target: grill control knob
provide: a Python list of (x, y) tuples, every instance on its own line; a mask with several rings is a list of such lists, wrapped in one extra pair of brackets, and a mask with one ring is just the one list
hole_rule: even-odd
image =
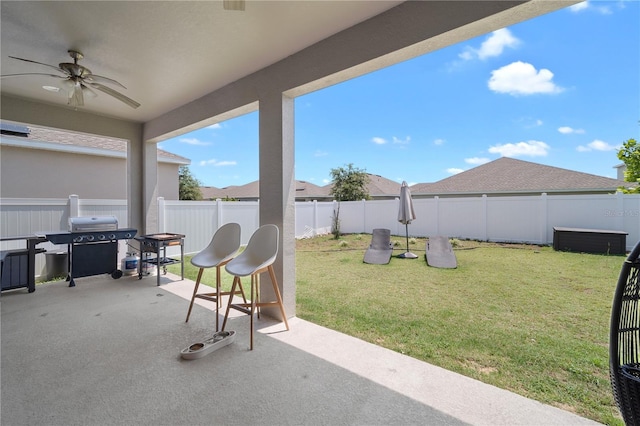
[(110, 240), (115, 240), (116, 238), (115, 234), (110, 234), (109, 237)]
[(100, 239), (101, 241), (106, 239), (106, 236), (102, 234), (101, 233), (98, 237), (99, 241)]
[(131, 233), (126, 233), (125, 235), (125, 239), (126, 238), (128, 239), (132, 237)]
[(73, 240), (73, 242), (79, 243), (77, 242), (82, 242), (84, 238), (81, 236), (77, 236), (79, 237), (75, 237)]
[(94, 240), (94, 236), (93, 235), (89, 235), (86, 237), (88, 241), (92, 241)]

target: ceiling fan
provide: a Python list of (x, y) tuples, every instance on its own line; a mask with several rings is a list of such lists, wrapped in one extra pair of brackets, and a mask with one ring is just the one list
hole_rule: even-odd
[(141, 105), (138, 102), (103, 84), (103, 83), (115, 85), (125, 89), (127, 88), (120, 83), (112, 79), (94, 74), (87, 68), (77, 63), (85, 56), (81, 52), (74, 50), (67, 50), (74, 63), (60, 63), (58, 67), (27, 59), (9, 56), (9, 58), (31, 63), (42, 65), (53, 69), (65, 75), (58, 75), (42, 73), (26, 73), (2, 75), (0, 78), (33, 75), (41, 75), (61, 79), (69, 86), (69, 93), (68, 104), (75, 107), (84, 105), (84, 96), (85, 92), (97, 97), (97, 93), (93, 90), (98, 90), (113, 97), (135, 109)]

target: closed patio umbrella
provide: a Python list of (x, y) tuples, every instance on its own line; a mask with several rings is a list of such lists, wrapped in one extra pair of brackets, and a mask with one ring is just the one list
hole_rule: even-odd
[(408, 224), (416, 218), (412, 200), (411, 193), (406, 181), (403, 181), (401, 186), (400, 197), (400, 202), (398, 214), (398, 221), (405, 224), (407, 250), (405, 253), (398, 255), (398, 258), (414, 259), (419, 257), (409, 251), (408, 230)]

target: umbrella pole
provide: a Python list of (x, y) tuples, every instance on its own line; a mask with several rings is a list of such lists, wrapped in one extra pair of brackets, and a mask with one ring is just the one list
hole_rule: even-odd
[(409, 248), (408, 233), (408, 223), (405, 223), (406, 233), (406, 244), (407, 250), (406, 249), (407, 254), (409, 252)]
[(405, 253), (398, 255), (398, 258), (410, 259), (414, 259), (418, 257), (418, 256), (413, 253), (409, 252), (408, 230), (408, 223), (405, 224), (406, 232), (406, 243), (407, 249)]

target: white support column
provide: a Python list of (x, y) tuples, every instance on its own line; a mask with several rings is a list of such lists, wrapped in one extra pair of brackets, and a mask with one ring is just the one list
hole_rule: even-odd
[[(276, 224), (280, 230), (279, 252), (274, 264), (274, 268), (283, 300), (287, 316), (295, 316), (296, 311), (295, 270), (295, 187), (294, 164), (294, 100), (280, 93), (266, 93), (260, 96), (259, 107), (259, 165), (260, 199), (259, 206), (260, 224)], [(266, 276), (261, 289), (265, 296), (264, 300), (274, 295)], [(277, 309), (269, 309), (268, 316), (280, 317)]]
[(136, 132), (132, 132), (127, 149), (127, 186), (128, 190), (127, 197), (128, 204), (129, 226), (137, 229), (139, 235), (153, 233), (158, 231), (157, 177), (157, 152), (155, 143), (145, 143), (142, 134), (142, 126)]
[(157, 144), (143, 141), (143, 184), (142, 188), (144, 208), (144, 234), (155, 233), (159, 231), (157, 197), (158, 199), (158, 178), (157, 155)]

